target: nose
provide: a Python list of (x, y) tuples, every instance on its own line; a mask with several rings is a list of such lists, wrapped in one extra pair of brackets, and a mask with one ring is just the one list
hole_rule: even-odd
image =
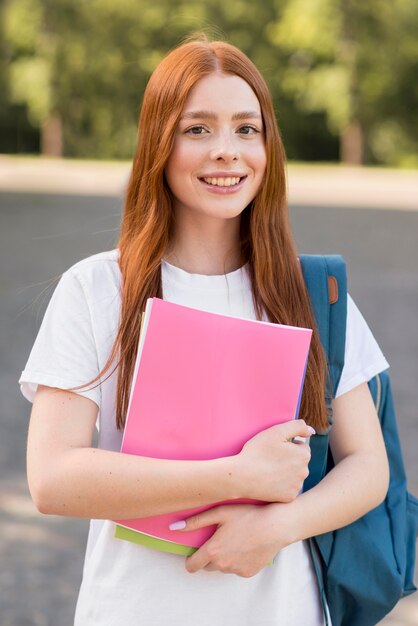
[(211, 159), (217, 161), (221, 160), (226, 162), (230, 161), (234, 161), (239, 159), (239, 149), (236, 142), (234, 135), (229, 132), (223, 132), (217, 137), (211, 150)]

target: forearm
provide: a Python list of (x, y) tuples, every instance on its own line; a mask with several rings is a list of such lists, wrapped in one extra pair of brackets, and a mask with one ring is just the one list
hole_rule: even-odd
[(49, 514), (101, 519), (124, 519), (150, 516), (204, 505), (226, 499), (237, 498), (234, 457), (203, 461), (176, 461), (147, 458), (90, 448), (78, 448), (67, 450), (51, 460), (48, 475), (37, 481), (35, 472), (30, 485), (32, 495), (40, 511)]
[(330, 437), (331, 452), (337, 465), (317, 486), (286, 503), (278, 502), (264, 506), (252, 507), (246, 506), (218, 507), (187, 520), (185, 531), (192, 530), (208, 525), (217, 524), (218, 528), (214, 535), (193, 555), (187, 559), (187, 567), (190, 572), (206, 567), (245, 576), (253, 576), (281, 550), (292, 543), (331, 531), (349, 524), (377, 506), (384, 498), (388, 488), (389, 472), (387, 456), (379, 422), (367, 384), (363, 384), (334, 401), (334, 425)]
[(302, 419), (271, 427), (256, 435), (245, 444), (240, 453), (234, 456), (202, 461), (183, 461), (155, 459), (91, 448), (92, 434), (97, 417), (97, 406), (91, 400), (70, 392), (42, 387), (37, 391), (29, 427), (27, 462), (28, 480), (32, 497), (39, 510), (44, 513), (91, 518), (124, 519), (149, 516), (187, 509), (239, 498), (249, 498), (268, 502), (287, 501), (297, 494), (306, 475), (309, 454), (306, 444), (296, 445), (288, 443), (295, 437), (309, 437), (311, 433)]
[(292, 504), (291, 513), (294, 519), (296, 535), (294, 540), (302, 539), (331, 531), (351, 523), (380, 504), (386, 494), (389, 481), (389, 469), (387, 455), (379, 421), (367, 384), (364, 383), (333, 401), (334, 424), (330, 434), (330, 448), (336, 465), (316, 487), (298, 497)]
[(340, 461), (324, 478), (319, 484), (307, 492), (303, 493), (292, 502), (285, 505), (270, 505), (274, 507), (288, 507), (290, 543), (334, 530), (349, 524), (362, 516), (380, 504), (383, 500), (387, 492), (389, 476), (387, 459), (381, 455), (375, 458), (365, 451), (350, 455)]

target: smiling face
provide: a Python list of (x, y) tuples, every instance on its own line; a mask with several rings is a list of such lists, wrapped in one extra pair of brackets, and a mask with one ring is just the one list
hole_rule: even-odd
[(264, 130), (259, 101), (250, 86), (238, 76), (216, 72), (201, 79), (191, 91), (187, 99), (175, 136), (174, 145), (165, 169), (166, 180), (174, 197), (174, 209), (178, 218), (186, 212), (195, 216), (225, 219), (238, 218), (247, 205), (254, 199), (262, 181), (266, 165), (266, 155), (264, 141)]

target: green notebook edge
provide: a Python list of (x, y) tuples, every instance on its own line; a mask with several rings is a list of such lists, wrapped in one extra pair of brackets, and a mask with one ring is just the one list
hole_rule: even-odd
[(114, 536), (115, 538), (127, 541), (153, 549), (183, 556), (191, 556), (198, 548), (172, 542), (144, 534), (127, 528), (116, 523)]
[[(118, 539), (124, 540), (153, 549), (183, 556), (190, 556), (199, 549), (197, 548), (178, 544), (144, 534), (116, 524), (114, 537)], [(274, 559), (266, 565), (271, 566), (274, 564)]]

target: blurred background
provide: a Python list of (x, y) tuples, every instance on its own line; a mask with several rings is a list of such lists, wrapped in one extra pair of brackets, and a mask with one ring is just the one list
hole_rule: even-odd
[[(30, 406), (20, 394), (17, 383), (59, 275), (79, 259), (115, 246), (136, 137), (142, 95), (149, 76), (163, 56), (191, 32), (204, 30), (211, 38), (223, 38), (241, 48), (254, 61), (269, 83), (289, 159), (289, 205), (298, 249), (304, 253), (341, 253), (347, 260), (350, 290), (389, 361), (410, 490), (418, 495), (417, 419), (418, 337), (416, 326), (418, 295), (418, 3), (414, 0), (258, 0), (202, 1), (160, 0), (0, 0), (0, 413), (0, 626), (71, 626), (81, 574), (88, 522), (40, 515), (31, 502), (25, 479), (25, 447)], [(418, 596), (403, 600), (384, 622), (385, 626), (416, 626), (418, 622)]]
[(289, 158), (305, 161), (335, 161), (417, 167), (418, 125), (416, 119), (418, 100), (418, 3), (414, 0), (263, 0), (202, 1), (159, 0), (1, 0), (0, 152), (106, 159), (131, 157), (135, 141), (137, 116), (144, 87), (150, 74), (162, 57), (188, 33), (202, 29), (212, 36), (224, 38), (241, 48), (255, 63), (265, 76), (273, 95)]

